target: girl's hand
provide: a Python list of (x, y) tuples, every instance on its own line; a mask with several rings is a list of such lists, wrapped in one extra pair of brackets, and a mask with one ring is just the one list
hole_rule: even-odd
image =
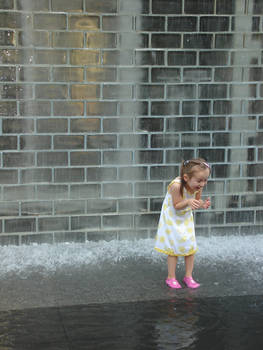
[(208, 209), (210, 206), (211, 204), (209, 196), (203, 203), (203, 207), (204, 209)]
[(202, 207), (203, 203), (203, 201), (201, 200), (193, 199), (189, 199), (188, 201), (188, 205), (190, 206), (192, 210), (197, 209), (201, 207)]

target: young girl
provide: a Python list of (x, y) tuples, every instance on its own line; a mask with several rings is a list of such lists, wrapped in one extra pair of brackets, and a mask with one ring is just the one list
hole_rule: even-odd
[(168, 276), (165, 283), (170, 287), (177, 289), (182, 288), (175, 275), (178, 256), (185, 256), (185, 276), (183, 281), (188, 288), (198, 288), (200, 285), (193, 279), (192, 274), (194, 263), (194, 255), (197, 250), (195, 235), (194, 223), (192, 210), (200, 208), (207, 209), (210, 205), (210, 199), (201, 200), (202, 191), (207, 182), (210, 172), (210, 166), (204, 159), (199, 158), (183, 161), (181, 165), (180, 177), (178, 177), (169, 184), (167, 193), (163, 202), (158, 228), (156, 239), (155, 249), (158, 251), (168, 255)]

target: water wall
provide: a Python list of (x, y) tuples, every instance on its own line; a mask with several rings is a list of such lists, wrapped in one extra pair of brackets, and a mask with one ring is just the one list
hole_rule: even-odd
[(177, 176), (181, 160), (199, 156), (206, 158), (212, 167), (211, 179), (206, 190), (212, 201), (211, 210), (195, 212), (197, 234), (208, 235), (262, 233), (263, 149), (263, 70), (262, 66), (263, 24), (263, 2), (259, 0), (9, 0), (0, 0), (0, 203), (0, 244), (25, 244), (37, 242), (84, 242), (88, 240), (154, 238), (162, 200), (170, 180)]

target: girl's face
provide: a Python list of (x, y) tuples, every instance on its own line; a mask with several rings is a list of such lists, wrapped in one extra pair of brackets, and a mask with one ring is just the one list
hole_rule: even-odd
[(186, 186), (187, 190), (193, 193), (200, 190), (204, 188), (204, 187), (207, 183), (208, 178), (210, 174), (210, 171), (207, 167), (207, 169), (201, 170), (196, 170), (193, 174), (191, 178), (186, 174), (184, 174), (184, 179), (186, 182)]

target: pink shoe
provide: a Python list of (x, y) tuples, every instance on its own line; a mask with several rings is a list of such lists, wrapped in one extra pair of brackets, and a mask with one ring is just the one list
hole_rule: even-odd
[(171, 288), (175, 289), (179, 289), (182, 288), (178, 281), (174, 278), (167, 278), (166, 280), (166, 284)]
[(195, 281), (194, 280), (192, 277), (184, 277), (183, 281), (188, 288), (190, 288), (194, 289), (200, 287), (200, 284)]

